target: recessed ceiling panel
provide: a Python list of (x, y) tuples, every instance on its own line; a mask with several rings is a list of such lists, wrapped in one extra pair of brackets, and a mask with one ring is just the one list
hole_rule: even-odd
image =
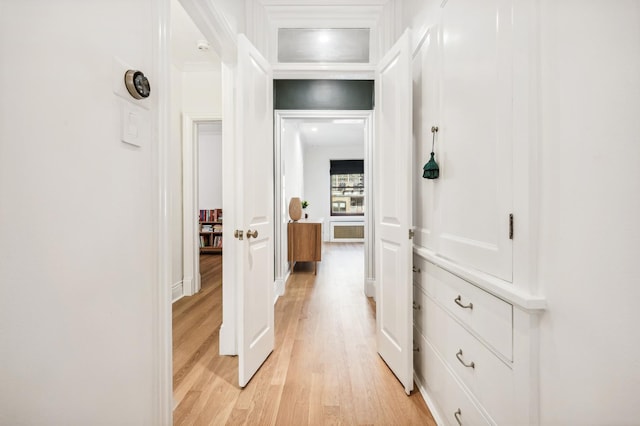
[(366, 28), (344, 28), (322, 29), (296, 28), (278, 28), (278, 62), (283, 63), (369, 63), (369, 48), (370, 30)]

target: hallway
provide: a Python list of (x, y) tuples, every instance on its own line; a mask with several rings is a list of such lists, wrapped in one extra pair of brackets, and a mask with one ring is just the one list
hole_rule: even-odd
[(207, 424), (291, 425), (320, 424), (436, 425), (417, 389), (407, 398), (401, 385), (375, 351), (375, 304), (364, 297), (362, 292), (363, 248), (361, 244), (324, 244), (323, 259), (318, 265), (318, 274), (314, 277), (312, 264), (300, 263), (289, 279), (286, 294), (279, 299), (275, 307), (276, 348), (244, 391), (237, 387), (237, 358), (218, 356), (218, 334), (221, 321), (221, 256), (201, 256), (202, 290), (198, 295), (181, 299), (173, 305), (174, 385), (174, 425)]

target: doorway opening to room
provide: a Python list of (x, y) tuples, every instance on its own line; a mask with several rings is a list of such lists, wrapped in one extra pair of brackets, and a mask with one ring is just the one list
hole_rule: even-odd
[[(307, 272), (324, 267), (322, 262), (296, 262), (298, 250), (307, 251), (296, 243), (296, 227), (319, 224), (322, 255), (338, 252), (353, 257), (353, 262), (340, 263), (340, 268), (357, 269), (352, 272), (361, 274), (363, 292), (368, 296), (374, 296), (373, 279), (373, 199), (371, 166), (372, 138), (372, 111), (285, 111), (275, 110), (276, 173), (275, 193), (276, 237), (276, 281), (279, 293), (283, 295), (286, 279), (298, 271)], [(303, 210), (300, 225), (294, 224), (289, 212), (292, 197), (308, 204)], [(337, 265), (337, 262), (325, 262), (326, 265)]]
[[(205, 38), (178, 0), (171, 0), (171, 141), (169, 154), (171, 191), (175, 196), (171, 198), (170, 207), (173, 253), (172, 260), (172, 326), (173, 394), (174, 408), (180, 406), (190, 388), (192, 379), (201, 375), (198, 365), (218, 356), (218, 346), (211, 344), (217, 337), (222, 319), (222, 266), (223, 252), (222, 229), (223, 221), (222, 178), (221, 59), (210, 47)], [(226, 363), (223, 371), (232, 370)]]

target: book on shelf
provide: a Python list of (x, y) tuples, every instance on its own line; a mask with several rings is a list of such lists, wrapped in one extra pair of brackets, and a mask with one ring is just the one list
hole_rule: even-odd
[(199, 222), (222, 222), (223, 215), (222, 213), (222, 209), (205, 209), (199, 211)]

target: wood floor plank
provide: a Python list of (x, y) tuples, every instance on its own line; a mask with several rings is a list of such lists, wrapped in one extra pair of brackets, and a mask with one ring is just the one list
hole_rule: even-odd
[(436, 425), (418, 390), (407, 396), (402, 386), (376, 352), (375, 321), (375, 303), (363, 295), (364, 252), (362, 244), (343, 244), (323, 245), (323, 261), (319, 263), (317, 275), (313, 274), (313, 265), (299, 262), (288, 280), (285, 293), (275, 305), (275, 350), (244, 389), (237, 387), (238, 369), (237, 357), (219, 355), (219, 330), (222, 319), (222, 255), (201, 255), (202, 290), (199, 294), (179, 300), (173, 305), (174, 349), (174, 424), (179, 425), (426, 425)]

